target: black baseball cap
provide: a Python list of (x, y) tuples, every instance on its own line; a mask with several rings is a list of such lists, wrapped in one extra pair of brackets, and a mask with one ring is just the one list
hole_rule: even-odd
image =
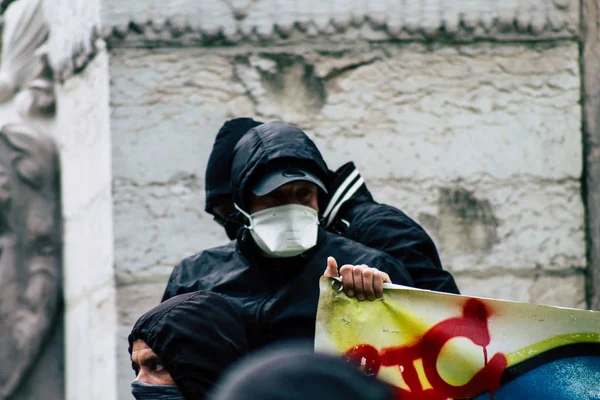
[(268, 194), (288, 183), (296, 181), (307, 181), (315, 184), (325, 193), (327, 193), (324, 183), (317, 176), (306, 169), (295, 167), (281, 167), (265, 174), (252, 188), (252, 193), (258, 196), (263, 196)]

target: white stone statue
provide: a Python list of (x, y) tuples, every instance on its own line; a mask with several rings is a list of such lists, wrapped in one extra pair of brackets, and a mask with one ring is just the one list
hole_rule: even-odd
[(43, 0), (17, 0), (10, 4), (3, 15), (2, 46), (0, 62), (0, 121), (5, 122), (12, 122), (21, 118), (40, 116), (46, 117), (54, 115), (55, 105), (53, 75), (47, 61), (47, 53), (45, 44), (49, 35), (49, 30), (43, 15)]

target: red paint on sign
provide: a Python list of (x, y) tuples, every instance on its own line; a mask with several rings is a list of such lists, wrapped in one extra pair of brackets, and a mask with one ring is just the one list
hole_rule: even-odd
[[(464, 398), (473, 397), (487, 391), (491, 393), (492, 400), (493, 394), (500, 386), (500, 379), (503, 371), (507, 365), (507, 360), (504, 354), (497, 353), (488, 362), (487, 347), (491, 341), (488, 325), (489, 312), (484, 303), (476, 299), (468, 299), (463, 308), (462, 316), (450, 318), (440, 322), (428, 330), (415, 344), (385, 348), (379, 351), (373, 346), (362, 344), (349, 349), (345, 354), (346, 358), (362, 367), (368, 374), (376, 375), (381, 366), (399, 366), (403, 378), (410, 390), (397, 388), (397, 395), (400, 400), (445, 400), (449, 398)], [(455, 386), (448, 383), (441, 377), (437, 369), (437, 360), (444, 346), (449, 340), (462, 337), (467, 338), (477, 345), (483, 347), (484, 367), (480, 370), (465, 384), (460, 386)], [(421, 358), (425, 375), (432, 388), (425, 390), (413, 363)]]

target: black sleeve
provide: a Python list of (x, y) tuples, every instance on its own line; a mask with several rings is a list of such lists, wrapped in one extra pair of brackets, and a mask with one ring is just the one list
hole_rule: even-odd
[(163, 302), (179, 294), (178, 291), (179, 287), (178, 282), (180, 263), (174, 267), (174, 268), (170, 276), (166, 287), (162, 297), (161, 302)]
[(414, 287), (448, 293), (459, 294), (458, 288), (451, 274), (447, 271), (443, 270), (435, 244), (428, 234), (422, 227), (399, 210), (390, 206), (377, 204), (373, 207), (369, 207), (354, 215), (346, 236), (366, 246), (383, 251), (404, 265), (414, 282)]
[(198, 279), (195, 279), (190, 272), (193, 266), (187, 258), (178, 263), (174, 268), (170, 276), (161, 301), (162, 302), (177, 295), (188, 293), (203, 289), (199, 284)]
[(379, 270), (387, 273), (390, 277), (391, 283), (405, 286), (416, 287), (414, 281), (409, 272), (407, 268), (399, 261), (387, 255), (383, 255), (385, 256), (379, 258), (373, 266)]

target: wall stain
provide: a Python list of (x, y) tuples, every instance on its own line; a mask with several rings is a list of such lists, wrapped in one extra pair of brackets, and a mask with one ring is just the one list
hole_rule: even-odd
[(256, 106), (256, 114), (268, 118), (277, 118), (292, 123), (302, 121), (320, 112), (327, 100), (327, 91), (324, 78), (317, 76), (314, 64), (307, 62), (303, 56), (289, 53), (264, 53), (257, 55), (252, 55), (248, 57), (236, 57), (236, 75), (246, 89), (248, 95)]
[(268, 93), (272, 103), (281, 105), (281, 107), (292, 106), (296, 112), (306, 115), (310, 115), (321, 110), (325, 103), (327, 98), (327, 94), (323, 80), (315, 75), (315, 70), (314, 65), (306, 62), (304, 56), (276, 53), (274, 54), (262, 54), (264, 58), (274, 61), (275, 65), (275, 71), (258, 69), (263, 86)]
[(493, 212), (491, 204), (488, 200), (477, 198), (474, 193), (459, 187), (445, 187), (440, 189), (438, 203), (438, 215), (434, 216), (429, 214), (421, 213), (418, 218), (422, 223), (436, 238), (436, 243), (442, 252), (449, 256), (472, 255), (481, 255), (489, 253), (498, 241), (497, 231), (498, 222)]

